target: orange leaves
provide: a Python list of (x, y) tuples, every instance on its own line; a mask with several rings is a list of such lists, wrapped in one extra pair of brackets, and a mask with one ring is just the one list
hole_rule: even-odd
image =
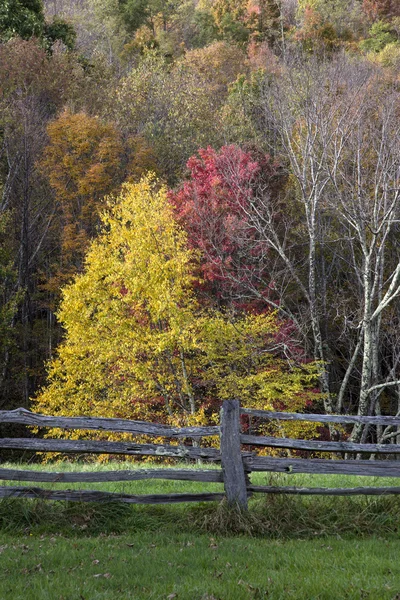
[(119, 134), (112, 125), (102, 123), (97, 117), (91, 117), (84, 113), (73, 114), (66, 110), (60, 116), (48, 126), (49, 144), (45, 150), (41, 165), (42, 170), (47, 176), (61, 203), (70, 203), (77, 193), (81, 195), (93, 195), (98, 198), (110, 192), (116, 177), (123, 152), (122, 143)]
[(57, 205), (57, 215), (53, 225), (53, 231), (60, 245), (60, 254), (57, 262), (53, 264), (52, 273), (47, 287), (55, 291), (80, 269), (85, 251), (99, 224), (99, 212), (102, 206), (104, 196), (117, 189), (123, 176), (121, 165), (124, 151), (121, 136), (114, 126), (103, 122), (98, 117), (92, 117), (83, 112), (74, 114), (66, 109), (58, 118), (50, 123), (47, 129), (49, 143), (45, 149), (40, 164), (41, 171), (47, 178), (55, 194)]

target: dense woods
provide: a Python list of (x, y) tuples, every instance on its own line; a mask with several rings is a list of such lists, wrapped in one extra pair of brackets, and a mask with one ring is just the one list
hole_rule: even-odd
[[(155, 420), (175, 425), (213, 424), (223, 399), (238, 397), (250, 408), (369, 415), (397, 415), (400, 410), (400, 4), (394, 0), (50, 0), (13, 0), (0, 6), (0, 409), (28, 407), (52, 414), (105, 416)], [(355, 424), (352, 441), (386, 441), (394, 434), (382, 428), (373, 433)]]

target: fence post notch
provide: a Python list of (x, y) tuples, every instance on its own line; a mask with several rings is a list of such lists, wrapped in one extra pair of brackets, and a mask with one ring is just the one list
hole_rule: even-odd
[(221, 460), (226, 498), (229, 504), (238, 506), (246, 511), (248, 507), (246, 477), (242, 457), (240, 445), (240, 405), (238, 400), (228, 400), (223, 403), (221, 411), (220, 425), (221, 433), (220, 439), (221, 451)]

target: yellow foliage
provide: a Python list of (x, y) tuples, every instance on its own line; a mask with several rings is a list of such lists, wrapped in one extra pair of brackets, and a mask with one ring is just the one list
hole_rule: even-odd
[(60, 201), (65, 205), (65, 210), (73, 210), (72, 206), (77, 203), (80, 196), (92, 195), (103, 196), (110, 191), (110, 181), (115, 183), (115, 172), (118, 166), (123, 150), (121, 139), (114, 127), (84, 113), (73, 114), (66, 109), (58, 118), (50, 123), (47, 129), (49, 138), (49, 143), (45, 150), (41, 163), (41, 169), (47, 176)]
[[(92, 244), (86, 258), (85, 271), (63, 290), (63, 299), (58, 315), (66, 330), (66, 337), (55, 359), (49, 365), (49, 381), (35, 401), (35, 410), (49, 414), (104, 416), (166, 422), (176, 425), (193, 425), (218, 422), (219, 407), (223, 399), (239, 397), (244, 405), (256, 408), (300, 409), (311, 395), (306, 391), (316, 378), (316, 364), (296, 367), (277, 357), (273, 350), (280, 325), (275, 313), (240, 317), (202, 310), (195, 297), (193, 287), (197, 255), (187, 248), (186, 234), (174, 220), (165, 189), (152, 175), (135, 184), (125, 184), (119, 199), (109, 201), (107, 210), (102, 216), (103, 233)], [(62, 434), (81, 437), (81, 431)]]

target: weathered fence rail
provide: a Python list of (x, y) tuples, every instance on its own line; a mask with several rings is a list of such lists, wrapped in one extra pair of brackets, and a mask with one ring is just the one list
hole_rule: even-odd
[(22, 408), (10, 411), (0, 411), (0, 423), (13, 423), (29, 425), (40, 427), (48, 427), (78, 430), (80, 429), (87, 430), (109, 431), (121, 433), (129, 433), (135, 435), (153, 435), (158, 437), (179, 438), (190, 437), (194, 438), (219, 435), (219, 426), (171, 427), (167, 425), (154, 423), (113, 418), (79, 417), (65, 417), (51, 416), (36, 414)]
[[(400, 460), (389, 460), (387, 456), (397, 457), (400, 453), (400, 443), (377, 444), (294, 439), (244, 433), (241, 429), (241, 417), (247, 416), (253, 419), (273, 421), (304, 421), (324, 423), (379, 425), (400, 427), (400, 417), (363, 417), (343, 415), (325, 415), (273, 412), (242, 408), (237, 400), (223, 402), (220, 426), (180, 428), (140, 421), (86, 417), (60, 417), (35, 414), (23, 409), (0, 411), (0, 423), (17, 423), (31, 426), (75, 430), (107, 431), (140, 436), (144, 435), (181, 440), (191, 438), (192, 444), (159, 444), (111, 441), (28, 438), (0, 438), (0, 449), (87, 454), (103, 454), (137, 456), (150, 456), (207, 462), (220, 465), (221, 469), (143, 469), (91, 472), (49, 472), (0, 468), (0, 480), (5, 481), (52, 483), (79, 483), (129, 481), (149, 479), (165, 479), (223, 483), (225, 491), (208, 493), (140, 495), (87, 490), (56, 490), (26, 485), (17, 487), (9, 485), (0, 487), (0, 497), (15, 497), (105, 502), (150, 503), (214, 501), (224, 498), (246, 509), (248, 497), (254, 493), (268, 493), (309, 495), (369, 495), (400, 494), (400, 487), (314, 488), (302, 488), (291, 486), (256, 486), (251, 483), (250, 476), (252, 472), (272, 472), (285, 473), (361, 475), (379, 477), (400, 477)], [(286, 456), (258, 456), (251, 448), (262, 446), (286, 451)], [(290, 457), (292, 450), (306, 452), (331, 453), (332, 459)], [(220, 449), (200, 446), (198, 441), (207, 436), (220, 436)], [(370, 454), (370, 460), (342, 459), (337, 456), (347, 453), (365, 457)], [(250, 447), (250, 451), (243, 451), (242, 446)]]
[(139, 444), (127, 442), (115, 442), (90, 440), (46, 439), (12, 438), (0, 438), (0, 448), (18, 450), (27, 450), (41, 452), (51, 452), (87, 454), (140, 455), (159, 457), (168, 457), (182, 459), (206, 460), (215, 461), (220, 460), (220, 452), (213, 448), (206, 448), (182, 445), (177, 446), (157, 444)]
[(324, 423), (354, 424), (358, 423), (375, 425), (396, 426), (400, 426), (400, 416), (368, 416), (346, 415), (309, 414), (297, 413), (276, 412), (252, 409), (244, 408), (240, 408), (240, 414), (272, 420), (301, 421)]
[(182, 481), (217, 482), (224, 483), (222, 471), (218, 470), (207, 470), (201, 471), (170, 469), (162, 469), (158, 470), (154, 469), (126, 470), (91, 472), (49, 472), (24, 470), (0, 469), (0, 480), (27, 481), (42, 482), (65, 483), (130, 481), (134, 481), (150, 479), (183, 480)]

